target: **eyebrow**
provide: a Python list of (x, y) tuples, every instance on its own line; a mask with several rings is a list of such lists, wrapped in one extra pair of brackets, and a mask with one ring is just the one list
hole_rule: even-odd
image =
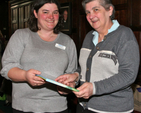
[[(48, 11), (50, 10), (44, 9), (41, 11)], [(53, 10), (56, 11), (60, 11), (58, 10)]]
[[(101, 8), (98, 6), (96, 6), (91, 9), (93, 10), (97, 8)], [(85, 12), (89, 12), (89, 10), (85, 10)]]
[(96, 8), (101, 8), (98, 6), (96, 6), (92, 8), (92, 10)]

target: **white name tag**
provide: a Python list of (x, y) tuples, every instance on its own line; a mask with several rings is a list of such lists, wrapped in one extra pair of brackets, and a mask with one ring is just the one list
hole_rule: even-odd
[(56, 43), (55, 46), (56, 47), (61, 49), (63, 50), (67, 49), (65, 48), (67, 47), (60, 44)]

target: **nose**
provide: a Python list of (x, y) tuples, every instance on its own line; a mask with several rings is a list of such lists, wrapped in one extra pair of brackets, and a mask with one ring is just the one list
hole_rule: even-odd
[(94, 14), (93, 13), (89, 13), (89, 17), (91, 20), (94, 16)]
[(49, 15), (50, 20), (51, 19), (55, 18), (54, 17), (52, 13), (50, 14)]

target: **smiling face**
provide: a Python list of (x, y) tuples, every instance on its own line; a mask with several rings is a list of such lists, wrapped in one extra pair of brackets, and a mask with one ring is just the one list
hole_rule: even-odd
[(99, 0), (96, 0), (92, 1), (86, 4), (85, 8), (87, 21), (88, 21), (91, 26), (97, 31), (100, 32), (106, 29), (109, 29), (111, 26), (111, 21), (110, 17), (112, 14), (113, 9), (111, 5), (110, 9), (107, 11), (107, 9), (106, 11), (104, 7), (100, 5)]
[(34, 9), (34, 14), (37, 19), (37, 23), (38, 27), (42, 30), (53, 30), (57, 24), (59, 20), (59, 13), (57, 5), (53, 3), (47, 3), (43, 5), (38, 11), (37, 13)]

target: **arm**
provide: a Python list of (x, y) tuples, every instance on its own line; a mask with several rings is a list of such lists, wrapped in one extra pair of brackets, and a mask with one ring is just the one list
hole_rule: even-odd
[[(8, 79), (11, 79), (12, 81), (19, 82), (27, 81), (28, 82), (32, 85), (34, 85), (38, 83), (38, 84), (42, 84), (41, 83), (40, 81), (44, 81), (43, 80), (35, 76), (35, 74), (40, 74), (40, 72), (36, 70), (29, 71), (23, 70), (23, 68), (21, 64), (20, 65), (20, 60), (22, 56), (22, 54), (24, 50), (25, 43), (23, 39), (25, 38), (22, 38), (26, 35), (21, 31), (19, 31), (17, 30), (12, 36), (9, 41), (4, 53), (3, 57), (2, 58), (2, 63), (3, 67), (1, 71), (1, 75)], [(35, 77), (31, 77), (28, 75), (34, 75)], [(37, 79), (38, 81), (38, 82), (36, 81)], [(27, 34), (26, 36), (28, 37)], [(30, 79), (32, 78), (32, 80)]]
[[(71, 87), (74, 87), (75, 83), (74, 85), (74, 80), (76, 80), (77, 76), (74, 72), (76, 70), (77, 66), (77, 57), (76, 48), (74, 43), (73, 40), (69, 40), (71, 41), (69, 42), (67, 47), (66, 50), (67, 55), (69, 60), (68, 65), (65, 71), (66, 74), (60, 76), (55, 79), (55, 81), (59, 82), (63, 84), (67, 85)], [(65, 90), (63, 89), (61, 91), (61, 88), (58, 88), (59, 93), (61, 94), (65, 94)], [(64, 90), (64, 92), (62, 91)]]
[(66, 67), (65, 73), (73, 73), (77, 68), (77, 62), (78, 64), (77, 60), (77, 56), (76, 47), (73, 40), (71, 39), (69, 43), (66, 45), (68, 45), (66, 49), (66, 51), (68, 58), (68, 62), (69, 60), (68, 64), (67, 69)]
[(139, 48), (133, 33), (130, 31), (129, 33), (125, 32), (121, 39), (118, 45), (118, 51), (116, 53), (118, 59), (119, 65), (118, 73), (114, 75), (107, 79), (105, 79), (101, 81), (94, 82), (96, 93), (95, 91), (95, 95), (105, 94), (110, 93), (121, 90), (128, 88), (135, 80), (137, 76), (140, 59), (139, 52)]
[(25, 82), (25, 81), (32, 85), (33, 86), (37, 86), (38, 84), (38, 86), (43, 84), (46, 82), (44, 80), (39, 77), (35, 76), (37, 74), (41, 74), (41, 72), (33, 69), (31, 69), (27, 71), (21, 69), (16, 67), (15, 67), (11, 69), (10, 69), (8, 73), (8, 76), (12, 81), (17, 82)]
[(65, 71), (65, 74), (62, 76), (58, 76), (60, 77), (56, 79), (56, 81), (60, 82), (64, 84), (69, 85), (68, 83), (71, 82), (69, 83), (75, 82), (76, 78), (74, 77), (77, 77), (77, 74), (73, 72), (77, 69), (77, 56), (76, 47), (72, 39), (71, 39), (69, 43), (66, 45), (68, 45), (66, 49), (67, 55), (69, 59), (69, 62), (67, 67)]
[[(26, 71), (16, 67), (13, 68), (8, 71), (8, 76), (11, 80), (16, 82), (21, 81), (26, 81), (26, 76), (25, 75)], [(19, 75), (20, 73), (20, 77)]]

